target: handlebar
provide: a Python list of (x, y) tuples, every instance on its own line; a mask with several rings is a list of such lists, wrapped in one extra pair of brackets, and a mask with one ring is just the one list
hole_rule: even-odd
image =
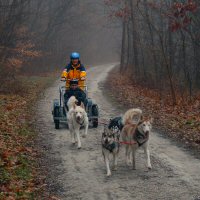
[[(64, 82), (72, 80), (72, 79), (61, 78), (60, 82), (61, 81), (63, 81)], [(85, 77), (82, 77), (80, 80), (84, 81), (85, 79), (86, 81)]]
[(61, 80), (59, 80), (64, 82), (74, 80), (72, 79), (61, 78)]

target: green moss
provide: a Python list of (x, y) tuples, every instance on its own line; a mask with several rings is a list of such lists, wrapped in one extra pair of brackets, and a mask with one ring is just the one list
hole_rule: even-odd
[(15, 174), (17, 178), (23, 180), (27, 180), (31, 179), (31, 173), (30, 168), (29, 168), (25, 166), (21, 166), (16, 169), (15, 170)]
[(11, 178), (11, 177), (8, 171), (4, 168), (2, 167), (4, 166), (0, 166), (0, 185), (7, 184), (10, 182)]
[(17, 192), (16, 195), (16, 200), (20, 199), (18, 200), (22, 199), (33, 200), (35, 199), (35, 197), (34, 193), (29, 193), (25, 192), (21, 191), (23, 192)]
[(33, 133), (27, 126), (23, 126), (25, 127), (20, 128), (18, 132), (20, 134), (18, 135), (25, 136), (29, 136), (33, 135)]

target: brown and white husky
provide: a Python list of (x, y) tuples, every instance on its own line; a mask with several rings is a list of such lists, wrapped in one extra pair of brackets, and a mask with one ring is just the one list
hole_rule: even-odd
[[(149, 117), (145, 119), (142, 115), (142, 110), (138, 109), (129, 109), (124, 115), (122, 120), (124, 125), (124, 126), (121, 133), (122, 140), (122, 144), (124, 143), (126, 146), (126, 159), (127, 165), (132, 164), (133, 169), (136, 169), (135, 162), (135, 158), (136, 150), (140, 147), (144, 149), (144, 152), (146, 156), (146, 161), (148, 169), (152, 168), (150, 160), (149, 143), (149, 138), (152, 127), (153, 118)], [(133, 122), (133, 118), (137, 118), (137, 122)]]

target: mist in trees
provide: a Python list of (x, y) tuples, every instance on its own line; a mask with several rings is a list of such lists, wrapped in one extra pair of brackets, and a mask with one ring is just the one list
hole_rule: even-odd
[(0, 0), (0, 76), (1, 82), (11, 79), (15, 79), (16, 74), (21, 73), (29, 73), (33, 74), (48, 71), (52, 71), (64, 67), (69, 60), (69, 54), (73, 51), (78, 51), (81, 55), (81, 59), (86, 65), (90, 65), (111, 62), (118, 60), (120, 46), (118, 41), (120, 40), (121, 30), (115, 27), (113, 28), (107, 19), (107, 15), (105, 13), (105, 6), (103, 2), (99, 0), (20, 0)]
[(192, 100), (198, 92), (200, 88), (200, 15), (200, 2), (197, 0), (161, 0), (125, 0), (121, 1), (117, 0), (106, 0), (105, 2), (113, 17), (121, 21), (122, 36), (121, 57), (121, 73), (127, 73), (132, 74), (133, 81), (139, 84), (158, 90), (161, 100), (168, 91), (171, 96), (172, 102), (175, 106), (178, 103), (177, 96), (181, 96), (183, 101), (186, 100)]

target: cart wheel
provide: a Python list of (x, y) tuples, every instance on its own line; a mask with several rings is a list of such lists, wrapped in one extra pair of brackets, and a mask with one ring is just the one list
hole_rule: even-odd
[(92, 108), (92, 116), (94, 116), (98, 117), (99, 113), (97, 105), (93, 105)]
[[(55, 129), (59, 129), (59, 127), (60, 121), (57, 119), (54, 120), (55, 125)], [(54, 111), (54, 115), (55, 117), (59, 117), (59, 108), (55, 108)]]
[(98, 119), (93, 119), (93, 123), (92, 121), (93, 125), (93, 128), (97, 128), (98, 126)]
[(59, 129), (59, 120), (55, 120), (55, 129)]
[(98, 126), (98, 118), (99, 112), (98, 109), (97, 105), (93, 105), (92, 108), (92, 115), (93, 117), (97, 117), (97, 118), (93, 119), (92, 123), (94, 128), (97, 128)]

